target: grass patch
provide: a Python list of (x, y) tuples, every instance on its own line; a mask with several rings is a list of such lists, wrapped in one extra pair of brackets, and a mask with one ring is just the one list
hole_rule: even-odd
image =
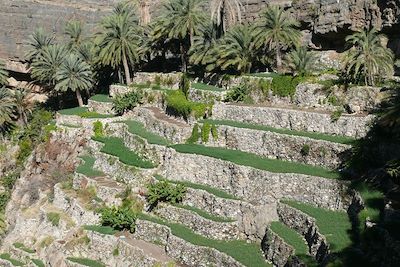
[(237, 150), (215, 147), (210, 147), (194, 144), (179, 144), (170, 146), (178, 152), (183, 153), (187, 153), (207, 156), (223, 160), (232, 162), (236, 164), (252, 167), (262, 170), (278, 173), (296, 173), (327, 178), (332, 179), (337, 179), (341, 176), (337, 172), (320, 167), (314, 166), (293, 162), (264, 158), (254, 154)]
[(321, 140), (337, 143), (344, 144), (353, 144), (355, 141), (355, 139), (350, 137), (334, 135), (325, 134), (313, 132), (298, 131), (280, 128), (275, 128), (267, 126), (260, 125), (228, 120), (214, 120), (208, 119), (206, 120), (202, 120), (202, 122), (209, 122), (210, 124), (223, 125), (230, 126), (238, 128), (243, 128), (273, 132), (277, 133), (303, 137), (307, 137), (312, 139)]
[(104, 173), (100, 171), (94, 169), (95, 158), (91, 156), (87, 155), (79, 157), (84, 161), (77, 167), (76, 172), (77, 172), (89, 177), (96, 177), (104, 175)]
[(155, 167), (153, 163), (144, 159), (134, 152), (127, 147), (125, 145), (122, 138), (114, 137), (93, 137), (93, 140), (104, 143), (104, 145), (100, 151), (114, 156), (118, 157), (121, 162), (128, 165), (137, 167), (142, 168), (147, 168), (147, 169)]
[(201, 83), (192, 83), (191, 86), (192, 88), (200, 90), (210, 91), (219, 92), (224, 91), (224, 89), (219, 87), (207, 84)]
[(144, 125), (140, 122), (131, 120), (130, 121), (126, 121), (122, 122), (125, 123), (128, 127), (128, 131), (133, 134), (137, 135), (147, 140), (148, 143), (152, 144), (163, 145), (165, 146), (169, 144), (168, 140), (164, 138), (145, 129)]
[(54, 212), (50, 212), (46, 214), (48, 221), (51, 222), (52, 225), (57, 227), (58, 225), (59, 227), (59, 224), (61, 216), (59, 213)]
[(234, 222), (235, 220), (230, 218), (218, 216), (211, 214), (203, 210), (187, 205), (175, 204), (174, 206), (194, 212), (200, 216), (206, 219), (211, 220), (217, 222), (223, 222), (221, 223), (228, 222)]
[(95, 112), (87, 111), (89, 110), (85, 107), (76, 107), (72, 108), (60, 110), (59, 109), (58, 113), (64, 115), (74, 115), (79, 116), (83, 118), (107, 118), (116, 117), (113, 115), (106, 114), (102, 114)]
[(186, 181), (179, 181), (166, 179), (158, 175), (153, 176), (158, 180), (161, 181), (165, 181), (163, 180), (176, 184), (180, 184), (190, 188), (196, 189), (203, 190), (207, 192), (216, 196), (216, 197), (234, 200), (240, 200), (240, 198), (238, 198), (226, 192), (207, 185), (199, 184)]
[(67, 256), (67, 260), (71, 261), (72, 262), (80, 264), (85, 266), (94, 267), (105, 267), (106, 265), (99, 261), (94, 260), (86, 258), (68, 257)]
[(364, 225), (368, 217), (372, 222), (380, 222), (380, 217), (381, 211), (384, 207), (384, 194), (378, 190), (370, 188), (367, 184), (362, 182), (360, 183), (356, 183), (351, 186), (359, 192), (364, 202), (365, 206), (363, 210), (359, 213), (358, 218), (359, 216), (360, 225)]
[(35, 253), (36, 251), (27, 247), (22, 243), (18, 242), (17, 242), (12, 245), (16, 248), (24, 251), (31, 254)]
[(337, 211), (333, 211), (321, 208), (318, 208), (308, 204), (293, 201), (289, 200), (285, 200), (281, 202), (284, 203), (303, 212), (316, 219), (317, 225), (321, 233), (326, 237), (332, 251), (335, 252), (339, 252), (351, 245), (350, 233), (352, 226), (348, 216), (345, 212)]
[(270, 229), (280, 237), (288, 244), (292, 246), (295, 250), (297, 254), (302, 255), (306, 255), (308, 252), (308, 247), (305, 242), (299, 234), (294, 230), (287, 226), (281, 222), (272, 222), (270, 226)]
[(13, 266), (24, 266), (25, 264), (25, 263), (16, 259), (10, 257), (12, 256), (8, 253), (2, 253), (4, 254), (0, 254), (0, 259), (6, 260), (10, 262)]
[(168, 226), (171, 230), (172, 234), (185, 240), (195, 245), (215, 248), (216, 249), (232, 257), (239, 262), (246, 266), (270, 266), (265, 260), (260, 248), (260, 245), (255, 243), (248, 243), (243, 240), (226, 241), (210, 239), (200, 235), (196, 234), (190, 229), (180, 224), (168, 222), (156, 217), (144, 214), (140, 214), (139, 217), (141, 219)]
[(112, 103), (112, 98), (105, 94), (97, 94), (93, 96), (89, 99), (91, 100), (99, 102)]
[(93, 225), (85, 225), (82, 227), (86, 230), (95, 232), (106, 235), (114, 235), (117, 231), (113, 229), (113, 228), (109, 226)]
[(58, 113), (62, 114), (63, 115), (78, 115), (79, 117), (79, 114), (89, 111), (88, 110), (86, 107), (73, 107), (75, 108), (63, 109), (58, 111)]
[(45, 267), (45, 265), (43, 261), (39, 259), (31, 259), (31, 260), (36, 266), (41, 267)]

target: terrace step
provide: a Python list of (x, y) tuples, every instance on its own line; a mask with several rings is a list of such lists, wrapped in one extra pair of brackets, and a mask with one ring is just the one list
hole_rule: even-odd
[(18, 256), (8, 252), (4, 253), (5, 252), (1, 252), (0, 259), (0, 263), (2, 267), (5, 266), (3, 267), (27, 266), (35, 266), (28, 261), (20, 258)]
[(229, 104), (215, 104), (213, 107), (212, 118), (222, 120), (230, 120), (256, 124), (278, 128), (285, 128), (293, 130), (302, 131), (317, 132), (329, 134), (341, 135), (358, 138), (364, 137), (370, 128), (369, 124), (375, 117), (371, 115), (365, 116), (345, 115), (341, 116), (336, 122), (332, 122), (331, 114), (322, 112), (301, 110), (302, 109), (282, 108), (251, 105)]

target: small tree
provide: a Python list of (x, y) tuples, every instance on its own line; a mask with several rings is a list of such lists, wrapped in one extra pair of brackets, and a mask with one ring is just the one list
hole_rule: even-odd
[(5, 69), (5, 65), (3, 61), (0, 60), (0, 86), (7, 85), (8, 81), (7, 82), (8, 77), (8, 73)]
[(28, 122), (28, 115), (32, 113), (35, 104), (31, 94), (30, 90), (23, 88), (19, 88), (14, 91), (14, 93), (13, 98), (19, 118), (21, 118), (25, 126), (27, 126)]
[(15, 118), (15, 103), (13, 99), (12, 95), (9, 90), (3, 87), (4, 88), (0, 88), (0, 132), (2, 132), (7, 129)]
[(309, 51), (308, 51), (306, 47), (296, 47), (296, 49), (290, 52), (287, 57), (287, 65), (295, 75), (304, 76), (310, 74), (314, 68), (315, 62), (316, 62), (316, 58), (315, 54)]

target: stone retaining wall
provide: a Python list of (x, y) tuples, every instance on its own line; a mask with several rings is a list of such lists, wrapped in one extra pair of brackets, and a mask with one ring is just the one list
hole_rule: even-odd
[(153, 211), (156, 215), (169, 221), (182, 224), (190, 228), (195, 232), (208, 238), (214, 239), (227, 240), (235, 240), (239, 238), (239, 233), (238, 226), (236, 222), (216, 222), (202, 217), (196, 213), (185, 209), (176, 207), (169, 205), (158, 204), (157, 208)]
[(204, 184), (224, 190), (247, 201), (257, 204), (266, 204), (273, 203), (282, 198), (287, 198), (335, 210), (346, 210), (353, 201), (353, 195), (347, 193), (347, 183), (342, 181), (300, 174), (288, 173), (274, 173), (245, 166), (238, 165), (233, 163), (205, 156), (199, 155), (179, 153), (172, 149), (167, 149), (163, 155), (164, 161), (160, 171), (163, 176), (176, 180), (189, 181)]
[(115, 114), (115, 112), (113, 110), (113, 103), (111, 102), (101, 102), (88, 99), (88, 110), (92, 112), (96, 112), (102, 114)]
[(189, 98), (191, 101), (202, 102), (212, 102), (225, 100), (224, 99), (227, 93), (227, 91), (223, 91), (219, 92), (215, 91), (203, 90), (199, 89), (191, 88), (189, 94)]
[(335, 122), (331, 122), (331, 115), (326, 113), (302, 111), (302, 110), (287, 109), (270, 107), (264, 107), (237, 105), (217, 104), (213, 106), (212, 119), (230, 120), (256, 124), (280, 128), (285, 128), (293, 130), (302, 131), (318, 132), (322, 133), (348, 136), (358, 138), (364, 137), (368, 131), (371, 123), (374, 118), (374, 115), (362, 116), (343, 115)]
[[(335, 169), (340, 166), (343, 161), (349, 158), (351, 146), (347, 145), (320, 140), (313, 139), (305, 137), (281, 134), (265, 131), (233, 127), (222, 125), (218, 125), (218, 140), (214, 140), (211, 137), (208, 145), (213, 146), (217, 146), (249, 152), (268, 158), (299, 162), (316, 166), (321, 166)], [(308, 154), (303, 153), (304, 147), (309, 148)]]
[(140, 219), (136, 223), (136, 230), (134, 236), (139, 239), (160, 244), (162, 244), (166, 248), (167, 255), (188, 266), (225, 266), (240, 267), (244, 266), (231, 257), (213, 248), (194, 245), (184, 240), (173, 235), (169, 227)]
[(282, 203), (278, 203), (277, 207), (277, 211), (281, 222), (282, 222), (289, 227), (295, 230), (303, 236), (308, 243), (309, 249), (310, 254), (314, 256), (319, 262), (323, 262), (327, 258), (329, 254), (329, 246), (327, 242), (325, 237), (320, 233), (315, 219), (300, 211), (287, 205)]
[(268, 228), (267, 228), (263, 239), (261, 245), (262, 249), (267, 260), (273, 263), (274, 266), (282, 267), (286, 265), (291, 257), (294, 255), (295, 251), (293, 247), (289, 245), (281, 238)]
[(161, 86), (165, 86), (169, 88), (175, 89), (179, 89), (179, 85), (181, 80), (182, 74), (183, 73), (179, 73), (173, 72), (173, 73), (141, 72), (136, 72), (134, 77), (132, 79), (132, 83), (141, 84), (151, 83), (152, 84), (160, 84)]
[(65, 115), (57, 114), (56, 116), (57, 124), (70, 124), (80, 126), (93, 128), (93, 123), (97, 121), (101, 121), (103, 124), (110, 123), (123, 120), (127, 118), (125, 118), (120, 116), (119, 117), (105, 118), (83, 118), (79, 116), (75, 115)]

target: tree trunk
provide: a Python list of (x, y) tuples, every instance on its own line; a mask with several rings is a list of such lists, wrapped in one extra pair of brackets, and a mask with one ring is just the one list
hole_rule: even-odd
[(186, 58), (186, 53), (184, 48), (183, 39), (180, 44), (181, 59), (182, 67), (182, 72), (186, 73), (187, 69)]
[(193, 32), (193, 28), (191, 28), (189, 33), (190, 45), (193, 46), (193, 37), (194, 33)]
[(282, 70), (282, 64), (281, 53), (279, 45), (277, 45), (276, 48), (276, 59), (277, 71), (279, 74)]
[(124, 69), (126, 78), (126, 82), (128, 86), (131, 82), (130, 73), (128, 62), (125, 53), (122, 58)]
[(79, 89), (76, 89), (75, 93), (76, 91), (76, 95), (78, 102), (79, 106), (81, 107), (83, 106), (83, 102), (81, 94)]

